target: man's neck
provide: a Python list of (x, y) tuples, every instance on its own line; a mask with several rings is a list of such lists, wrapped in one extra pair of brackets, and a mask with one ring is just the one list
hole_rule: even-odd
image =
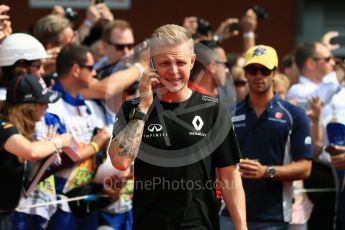
[(273, 91), (268, 91), (270, 92), (260, 94), (251, 92), (249, 94), (249, 103), (256, 113), (257, 117), (259, 117), (266, 109), (268, 104), (272, 99), (274, 96), (274, 95)]
[(316, 76), (311, 74), (311, 73), (304, 72), (303, 71), (302, 76), (308, 79), (316, 84), (320, 84), (321, 83), (321, 79)]
[(165, 102), (172, 103), (177, 103), (182, 102), (186, 100), (191, 96), (193, 91), (187, 87), (179, 92), (163, 92), (159, 90), (158, 91), (158, 95), (160, 100)]
[(214, 81), (212, 76), (208, 75), (205, 73), (202, 77), (195, 79), (199, 81), (197, 84), (209, 95), (212, 96), (216, 96), (218, 92), (217, 89), (217, 87), (215, 81)]
[(75, 84), (71, 78), (67, 76), (66, 77), (60, 78), (59, 81), (65, 91), (73, 97), (77, 97), (80, 91), (80, 89), (77, 84)]

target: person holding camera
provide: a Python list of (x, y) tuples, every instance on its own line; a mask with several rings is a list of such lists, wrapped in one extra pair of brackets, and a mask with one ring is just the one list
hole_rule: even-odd
[[(114, 20), (114, 17), (108, 6), (106, 4), (104, 0), (91, 0), (89, 5), (86, 11), (85, 18), (76, 31), (78, 38), (79, 43), (83, 43), (86, 37), (90, 34), (93, 27), (98, 23), (105, 24), (110, 22)], [(51, 14), (59, 15), (63, 16), (68, 19), (72, 24), (77, 20), (78, 16), (78, 12), (70, 7), (63, 8), (63, 7), (59, 5), (55, 5), (52, 10)]]

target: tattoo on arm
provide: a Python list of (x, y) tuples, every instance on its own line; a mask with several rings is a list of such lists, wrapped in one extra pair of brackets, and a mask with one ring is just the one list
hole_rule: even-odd
[(145, 122), (141, 120), (130, 120), (127, 126), (120, 132), (116, 135), (114, 137), (112, 141), (112, 145), (113, 149), (115, 146), (117, 155), (122, 158), (129, 158), (133, 161), (137, 156), (142, 137), (143, 131), (144, 126)]

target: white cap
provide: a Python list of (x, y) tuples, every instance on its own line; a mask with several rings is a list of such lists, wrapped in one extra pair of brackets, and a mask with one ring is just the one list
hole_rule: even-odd
[(47, 58), (48, 56), (46, 51), (42, 44), (35, 38), (33, 36), (23, 33), (14, 33), (7, 37), (3, 42), (0, 48), (0, 66), (10, 66), (19, 60), (23, 60), (21, 59), (32, 61), (30, 60), (35, 60)]

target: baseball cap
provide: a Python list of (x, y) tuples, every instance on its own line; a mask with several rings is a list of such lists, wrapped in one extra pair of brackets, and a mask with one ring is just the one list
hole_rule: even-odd
[(8, 83), (7, 87), (6, 102), (15, 104), (22, 103), (44, 103), (44, 104), (56, 102), (60, 97), (60, 93), (49, 90), (46, 86), (43, 79), (29, 74), (24, 74), (26, 75), (19, 76), (13, 79)]
[(276, 67), (278, 67), (278, 59), (277, 54), (275, 49), (269, 46), (263, 45), (256, 45), (258, 46), (254, 46), (247, 50), (246, 54), (245, 55), (245, 60), (244, 67), (251, 64), (260, 64), (266, 67), (271, 70)]

